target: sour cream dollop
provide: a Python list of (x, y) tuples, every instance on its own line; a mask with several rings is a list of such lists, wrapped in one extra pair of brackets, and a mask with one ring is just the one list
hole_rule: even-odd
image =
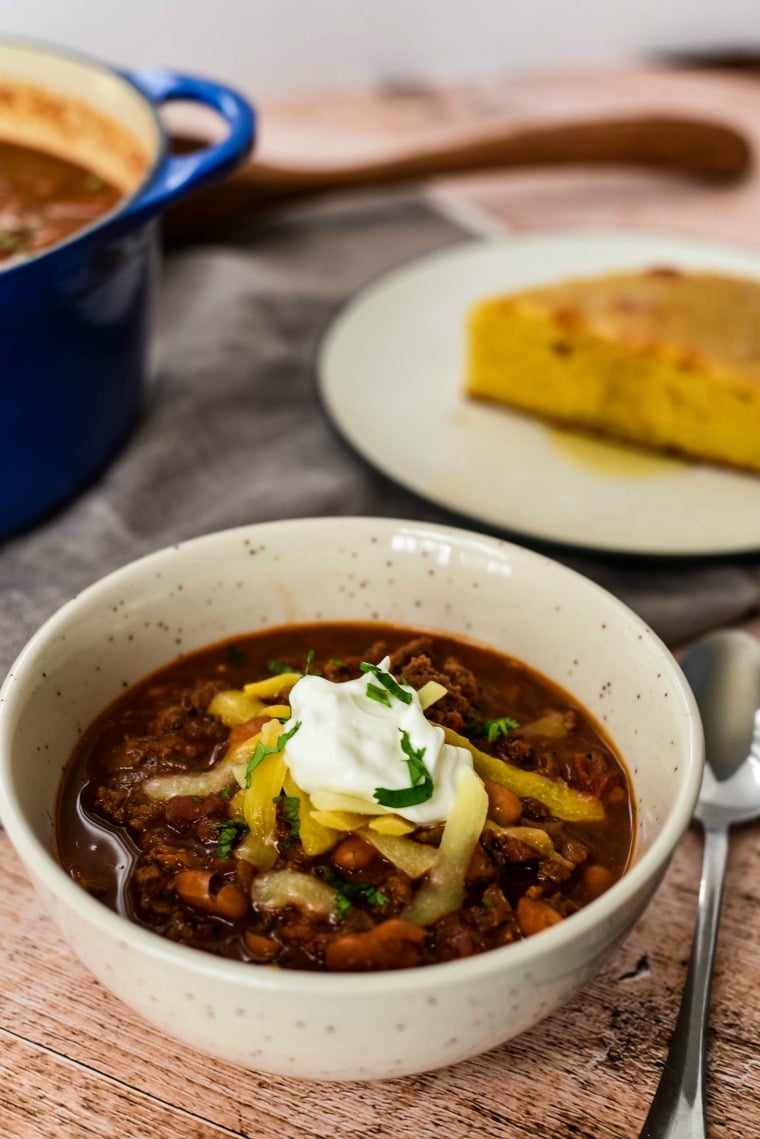
[[(407, 703), (389, 693), (388, 705), (368, 696), (368, 685), (379, 686), (373, 673), (366, 673), (353, 680), (336, 683), (319, 676), (306, 675), (296, 682), (290, 693), (291, 719), (283, 726), (286, 732), (301, 724), (285, 744), (284, 757), (296, 784), (310, 796), (326, 791), (368, 801), (374, 814), (396, 814), (420, 826), (446, 821), (452, 807), (461, 771), (474, 765), (469, 750), (445, 743), (443, 728), (426, 720), (418, 695), (411, 687), (403, 686), (412, 699)], [(433, 783), (432, 795), (423, 802), (407, 807), (385, 808), (373, 797), (376, 789), (402, 790), (411, 787), (410, 771), (401, 744), (405, 731), (412, 747), (422, 753), (421, 757)], [(391, 661), (386, 657), (378, 667), (387, 673)]]

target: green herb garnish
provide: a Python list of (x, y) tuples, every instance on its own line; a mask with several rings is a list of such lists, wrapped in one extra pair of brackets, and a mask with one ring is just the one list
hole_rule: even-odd
[(368, 697), (387, 707), (391, 707), (391, 698), (389, 692), (384, 688), (369, 682), (366, 687), (366, 693)]
[[(267, 662), (268, 671), (273, 675), (280, 675), (299, 671), (297, 668), (283, 660), (274, 658)], [(308, 650), (306, 658), (306, 663), (302, 675), (308, 675), (315, 656), (315, 650)]]
[(317, 870), (325, 881), (337, 890), (336, 899), (336, 914), (341, 921), (355, 900), (362, 899), (370, 905), (386, 905), (390, 899), (375, 886), (370, 883), (346, 881), (337, 874), (324, 866), (318, 866)]
[(395, 697), (405, 704), (411, 704), (413, 697), (411, 691), (400, 686), (393, 676), (376, 665), (365, 662), (360, 663), (360, 671), (366, 673), (370, 673)]
[(291, 739), (301, 725), (300, 721), (296, 721), (292, 728), (287, 732), (281, 734), (274, 745), (265, 745), (261, 740), (257, 743), (253, 754), (247, 765), (245, 775), (245, 787), (250, 788), (252, 774), (267, 755), (274, 754), (282, 751), (289, 739)]
[(405, 756), (409, 772), (411, 787), (399, 789), (375, 788), (374, 798), (380, 805), (394, 809), (417, 805), (430, 799), (433, 793), (433, 780), (424, 763), (425, 747), (414, 749), (407, 731), (401, 728), (401, 748)]
[(342, 920), (349, 909), (351, 908), (352, 902), (345, 893), (339, 891), (336, 896), (335, 902), (337, 915), (339, 920)]
[(0, 230), (0, 248), (3, 252), (12, 253), (18, 252), (22, 247), (22, 241), (14, 234), (8, 230)]
[(226, 859), (232, 857), (233, 848), (239, 839), (249, 832), (249, 827), (245, 822), (234, 820), (228, 820), (214, 825), (217, 832), (217, 856)]
[(482, 728), (488, 743), (494, 743), (501, 735), (506, 736), (510, 731), (519, 727), (519, 723), (512, 718), (506, 716), (498, 718), (483, 721)]
[(298, 796), (289, 796), (283, 792), (272, 799), (273, 803), (280, 805), (283, 819), (289, 829), (289, 835), (283, 844), (285, 848), (290, 847), (300, 835), (300, 800)]
[(370, 883), (353, 883), (345, 882), (339, 887), (336, 897), (336, 909), (338, 918), (342, 919), (355, 900), (362, 899), (370, 905), (384, 905), (388, 903), (389, 897), (383, 893), (376, 887)]

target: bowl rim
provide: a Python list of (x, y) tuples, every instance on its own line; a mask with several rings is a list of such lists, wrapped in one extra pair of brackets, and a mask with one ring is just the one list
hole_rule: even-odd
[[(32, 880), (41, 882), (67, 908), (114, 941), (192, 976), (237, 985), (239, 994), (277, 990), (285, 995), (339, 997), (359, 994), (416, 993), (443, 985), (463, 985), (498, 974), (532, 967), (569, 950), (598, 928), (612, 930), (608, 940), (615, 940), (615, 914), (640, 895), (654, 890), (691, 818), (700, 787), (704, 756), (704, 741), (699, 713), (693, 693), (675, 657), (655, 632), (625, 603), (583, 574), (543, 554), (504, 539), (445, 524), (390, 517), (328, 515), (253, 523), (200, 535), (145, 554), (100, 577), (59, 607), (38, 629), (19, 652), (0, 688), (0, 820)], [(682, 708), (684, 754), (678, 791), (665, 822), (649, 848), (607, 892), (564, 921), (534, 937), (465, 958), (416, 968), (352, 973), (266, 969), (171, 942), (125, 918), (91, 896), (68, 876), (47, 847), (38, 839), (21, 811), (8, 770), (15, 707), (21, 700), (38, 651), (57, 636), (82, 605), (116, 583), (160, 565), (175, 554), (252, 535), (259, 539), (296, 530), (337, 527), (361, 533), (382, 528), (388, 536), (401, 528), (446, 538), (461, 547), (476, 542), (503, 556), (545, 566), (595, 595), (616, 618), (646, 635)]]

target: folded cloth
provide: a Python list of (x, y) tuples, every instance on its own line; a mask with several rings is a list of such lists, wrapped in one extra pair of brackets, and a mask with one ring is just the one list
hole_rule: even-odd
[[(336, 436), (316, 397), (312, 366), (319, 339), (333, 314), (353, 291), (377, 274), (413, 256), (472, 236), (420, 193), (346, 198), (249, 225), (221, 244), (175, 250), (165, 260), (157, 318), (154, 375), (144, 414), (124, 449), (98, 481), (50, 519), (5, 543), (0, 560), (0, 672), (4, 673), (27, 638), (62, 602), (102, 575), (145, 553), (208, 532), (255, 521), (310, 515), (377, 515), (460, 524), (464, 522), (393, 484), (369, 467)], [(672, 646), (708, 628), (745, 618), (760, 609), (760, 558), (665, 566), (659, 561), (629, 561), (551, 550), (552, 555), (592, 577), (635, 609)]]

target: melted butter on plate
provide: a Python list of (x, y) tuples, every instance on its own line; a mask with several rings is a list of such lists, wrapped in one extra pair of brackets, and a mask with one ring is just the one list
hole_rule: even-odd
[(602, 474), (628, 478), (644, 478), (686, 472), (692, 466), (688, 462), (620, 443), (615, 443), (560, 427), (549, 427), (551, 446), (569, 460), (582, 467)]

